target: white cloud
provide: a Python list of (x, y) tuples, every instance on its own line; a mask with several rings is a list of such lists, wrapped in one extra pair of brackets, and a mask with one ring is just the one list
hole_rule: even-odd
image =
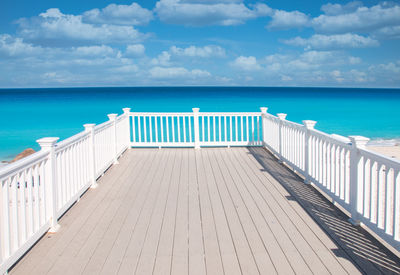
[(33, 41), (37, 44), (44, 45), (68, 46), (70, 45), (83, 44), (126, 43), (130, 43), (142, 40), (146, 37), (131, 26), (104, 25), (93, 25), (82, 22), (82, 16), (69, 15), (63, 14), (57, 9), (50, 9), (38, 16), (30, 19), (21, 19), (18, 21), (19, 27), (19, 35), (29, 41)]
[(273, 10), (266, 5), (261, 3), (257, 3), (250, 8), (246, 7), (243, 3), (238, 3), (230, 1), (208, 1), (204, 2), (196, 1), (195, 3), (186, 1), (184, 2), (177, 0), (160, 0), (156, 5), (155, 10), (161, 21), (171, 24), (178, 24), (195, 26), (214, 25), (223, 25), (223, 26), (244, 24), (247, 20), (256, 18), (262, 16), (270, 15)]
[(310, 21), (309, 17), (305, 14), (301, 12), (297, 11), (293, 11), (289, 12), (281, 10), (275, 10), (272, 16), (272, 20), (270, 22), (267, 26), (268, 29), (280, 29), (299, 28), (304, 27), (309, 25)]
[(226, 56), (225, 49), (224, 49), (219, 46), (208, 45), (210, 46), (198, 47), (194, 46), (190, 46), (186, 48), (181, 48), (174, 46), (173, 45), (170, 49), (170, 53), (177, 56), (194, 57), (208, 58), (213, 57), (224, 57)]
[(246, 56), (241, 56), (239, 57), (238, 57), (231, 63), (233, 67), (234, 67), (241, 70), (248, 71), (253, 71), (260, 70), (261, 68), (260, 64), (256, 61), (258, 60), (253, 56), (244, 57)]
[(363, 6), (363, 3), (360, 1), (353, 1), (344, 5), (336, 4), (329, 3), (322, 6), (321, 9), (325, 14), (330, 15), (337, 15), (350, 13), (355, 12), (358, 8)]
[(151, 77), (156, 78), (164, 78), (162, 79), (169, 78), (175, 79), (178, 78), (199, 78), (208, 77), (212, 75), (208, 72), (208, 71), (196, 69), (192, 70), (189, 70), (185, 68), (181, 67), (171, 67), (167, 68), (161, 67), (155, 67), (149, 70), (149, 72)]
[(0, 35), (0, 54), (4, 56), (10, 57), (14, 57), (29, 56), (41, 54), (45, 51), (44, 50), (43, 48), (39, 46), (35, 46), (31, 44), (27, 43), (24, 42), (22, 38), (15, 38), (9, 35), (5, 34), (4, 35)]
[(394, 26), (384, 27), (375, 31), (372, 32), (373, 36), (377, 38), (390, 39), (400, 39), (400, 25), (398, 26)]
[(169, 52), (165, 51), (164, 51), (156, 57), (151, 60), (151, 64), (154, 65), (169, 66), (172, 64), (170, 63), (171, 55)]
[(72, 49), (74, 50), (76, 55), (81, 56), (91, 57), (95, 56), (99, 57), (100, 56), (113, 56), (115, 55), (117, 51), (110, 47), (105, 45), (100, 45), (102, 46), (85, 46), (74, 48)]
[(309, 50), (310, 49), (334, 49), (355, 48), (359, 48), (374, 47), (379, 46), (379, 42), (376, 40), (369, 37), (365, 37), (360, 35), (347, 33), (346, 34), (330, 35), (326, 35), (316, 34), (307, 39), (298, 37), (284, 41), (287, 45), (302, 46)]
[(337, 33), (360, 32), (369, 32), (378, 30), (385, 27), (400, 25), (400, 6), (397, 4), (390, 4), (386, 1), (372, 7), (356, 6), (352, 12), (343, 13), (343, 7), (337, 4), (336, 4), (338, 12), (328, 12), (328, 14), (324, 14), (317, 17), (312, 20), (312, 25), (316, 31), (324, 33)]
[(138, 57), (143, 56), (145, 52), (145, 48), (144, 45), (140, 44), (134, 44), (132, 45), (128, 45), (125, 52), (125, 55), (133, 57)]
[(356, 64), (358, 64), (362, 62), (361, 58), (357, 57), (350, 56), (349, 59), (349, 63), (353, 65)]
[(142, 7), (136, 3), (132, 3), (131, 5), (121, 5), (111, 4), (101, 10), (95, 9), (90, 10), (83, 13), (83, 22), (99, 24), (104, 24), (127, 25), (145, 25), (149, 23), (153, 18), (153, 13), (149, 10)]

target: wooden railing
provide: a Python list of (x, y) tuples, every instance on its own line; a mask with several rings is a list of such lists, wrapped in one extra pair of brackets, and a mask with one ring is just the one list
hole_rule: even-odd
[(303, 121), (303, 125), (286, 120), (286, 114), (271, 115), (267, 113), (267, 108), (261, 108), (261, 112), (235, 112), (223, 113), (199, 112), (198, 107), (187, 113), (154, 113), (130, 112), (130, 108), (125, 108), (123, 115), (109, 114), (109, 120), (99, 125), (85, 124), (85, 131), (58, 143), (58, 138), (45, 138), (38, 140), (43, 150), (0, 169), (1, 196), (0, 241), (0, 272), (4, 273), (47, 231), (58, 231), (58, 218), (89, 188), (97, 187), (96, 180), (113, 164), (118, 163), (118, 157), (129, 147), (191, 147), (198, 148), (210, 146), (265, 146), (283, 162), (304, 177), (306, 184), (313, 184), (328, 195), (350, 215), (354, 224), (362, 223), (400, 252), (400, 162), (396, 160), (368, 151), (365, 147), (368, 138), (353, 136), (348, 138), (336, 135), (329, 135), (314, 129), (316, 121)]
[(262, 146), (261, 116), (260, 112), (249, 113), (239, 112), (218, 113), (214, 112), (200, 113), (198, 108), (193, 108), (193, 112), (183, 113), (151, 113), (131, 112), (132, 128), (132, 147), (194, 147), (198, 148), (206, 146)]
[(285, 120), (287, 114), (270, 115), (265, 108), (262, 113), (263, 119), (263, 126), (264, 146), (272, 152), (283, 162), (303, 176), (306, 184), (313, 184), (329, 196), (346, 211), (351, 217), (350, 221), (355, 225), (362, 223), (395, 249), (400, 251), (400, 161), (367, 150), (365, 146), (369, 139), (361, 136), (350, 136), (349, 138), (337, 135), (329, 135), (314, 129), (316, 122), (307, 120), (302, 125)]
[(109, 121), (99, 125), (91, 124), (84, 124), (86, 130), (59, 143), (57, 138), (45, 138), (38, 140), (41, 150), (25, 158), (6, 166), (0, 170), (1, 195), (0, 212), (0, 274), (4, 273), (47, 231), (55, 232), (59, 229), (58, 220), (68, 209), (71, 205), (75, 203), (88, 188), (97, 186), (96, 179), (106, 171), (130, 145), (129, 134), (130, 130), (129, 119), (129, 109), (124, 109), (124, 115), (109, 114)]

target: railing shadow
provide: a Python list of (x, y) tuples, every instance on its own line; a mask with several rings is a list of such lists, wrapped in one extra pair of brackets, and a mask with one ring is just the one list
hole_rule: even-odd
[(286, 196), (288, 200), (297, 200), (306, 211), (337, 245), (340, 248), (331, 250), (336, 256), (345, 258), (351, 261), (362, 273), (369, 274), (400, 274), (400, 259), (374, 238), (363, 228), (354, 226), (348, 221), (348, 217), (336, 207), (327, 199), (314, 188), (310, 185), (304, 184), (302, 179), (285, 166), (278, 163), (277, 159), (266, 149), (259, 147), (247, 147), (249, 153), (260, 163), (264, 170), (270, 174), (289, 192), (290, 196)]

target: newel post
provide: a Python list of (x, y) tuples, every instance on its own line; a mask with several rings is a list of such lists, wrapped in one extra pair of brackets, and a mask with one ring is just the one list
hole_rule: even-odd
[(310, 160), (311, 142), (311, 132), (314, 128), (317, 122), (316, 121), (308, 120), (304, 120), (301, 122), (303, 122), (305, 129), (305, 136), (304, 143), (305, 141), (304, 158), (304, 164), (305, 178), (304, 182), (307, 184), (311, 184), (310, 167)]
[(349, 136), (351, 141), (350, 162), (350, 192), (349, 197), (350, 201), (349, 201), (351, 213), (351, 217), (349, 220), (352, 224), (357, 226), (360, 225), (360, 221), (359, 217), (362, 203), (362, 181), (363, 177), (359, 174), (359, 170), (360, 158), (360, 153), (359, 149), (364, 148), (369, 140), (370, 139), (362, 136)]
[(41, 146), (41, 150), (48, 151), (49, 153), (49, 157), (48, 161), (46, 165), (45, 179), (46, 185), (46, 190), (47, 206), (48, 212), (50, 216), (50, 223), (51, 227), (48, 231), (53, 233), (58, 231), (60, 227), (57, 220), (57, 188), (56, 165), (56, 159), (55, 150), (56, 144), (59, 139), (58, 137), (48, 137), (37, 140), (37, 142)]
[(131, 141), (131, 137), (130, 120), (130, 112), (131, 108), (123, 108), (124, 115), (126, 116), (126, 140), (127, 148), (131, 147), (130, 146)]
[(200, 144), (199, 131), (200, 133), (199, 124), (199, 112), (200, 108), (192, 108), (194, 120), (194, 141), (195, 149), (200, 149)]
[(266, 116), (268, 108), (266, 107), (260, 107), (261, 113), (262, 130), (262, 145), (265, 146), (266, 144), (266, 125), (265, 127), (266, 121)]
[(118, 159), (117, 153), (118, 155), (117, 148), (117, 139), (116, 122), (116, 117), (119, 115), (112, 113), (114, 114), (109, 114), (107, 115), (110, 121), (112, 121), (113, 135), (112, 142), (114, 150), (114, 164), (119, 164)]
[(89, 157), (89, 163), (90, 181), (91, 185), (90, 188), (96, 188), (98, 185), (96, 181), (96, 173), (95, 154), (95, 142), (94, 138), (95, 134), (94, 132), (95, 124), (84, 124), (85, 131), (90, 134), (89, 135), (89, 153), (88, 151)]
[(278, 152), (281, 157), (282, 155), (282, 126), (283, 122), (286, 118), (287, 114), (283, 113), (278, 113), (277, 115), (279, 119), (279, 150)]

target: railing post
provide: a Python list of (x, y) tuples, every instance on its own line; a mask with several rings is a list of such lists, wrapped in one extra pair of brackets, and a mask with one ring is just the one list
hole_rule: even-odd
[(57, 220), (57, 186), (56, 167), (56, 163), (55, 148), (56, 144), (59, 139), (58, 137), (47, 137), (37, 140), (37, 142), (41, 146), (41, 150), (49, 151), (49, 157), (48, 161), (46, 165), (45, 179), (46, 183), (46, 190), (47, 206), (48, 212), (50, 216), (51, 224), (50, 222), (51, 227), (48, 231), (53, 233), (58, 231), (60, 227)]
[(283, 113), (278, 113), (277, 115), (280, 121), (279, 122), (279, 140), (278, 138), (279, 142), (279, 150), (278, 152), (281, 157), (282, 155), (282, 123), (283, 125), (282, 120), (283, 122), (286, 118), (287, 114)]
[(305, 145), (304, 152), (304, 164), (305, 178), (304, 182), (307, 184), (311, 184), (310, 167), (310, 157), (311, 137), (311, 132), (314, 128), (317, 122), (316, 121), (308, 120), (304, 120), (301, 122), (303, 122), (305, 129), (305, 137), (304, 141)]
[(126, 116), (126, 136), (127, 148), (131, 147), (130, 146), (131, 141), (131, 137), (130, 120), (130, 112), (131, 108), (123, 108), (124, 115)]
[(109, 114), (107, 115), (109, 119), (109, 120), (113, 122), (113, 140), (112, 140), (114, 151), (114, 164), (119, 164), (118, 159), (117, 153), (118, 155), (117, 146), (117, 139), (116, 122), (116, 117), (119, 115), (112, 113), (114, 114)]
[(98, 187), (98, 185), (96, 181), (96, 173), (95, 154), (95, 142), (94, 138), (95, 134), (94, 132), (95, 124), (84, 124), (85, 131), (89, 133), (90, 133), (89, 140), (89, 162), (90, 180), (91, 186), (89, 187), (93, 189)]
[(350, 201), (349, 201), (351, 213), (351, 217), (349, 220), (352, 224), (357, 226), (360, 225), (360, 221), (359, 217), (362, 203), (362, 192), (360, 192), (361, 187), (363, 183), (361, 182), (363, 178), (359, 174), (360, 153), (359, 148), (365, 148), (365, 146), (370, 139), (362, 136), (349, 136), (352, 144), (350, 154), (350, 193), (349, 195)]
[(266, 144), (265, 138), (266, 134), (265, 136), (266, 128), (265, 130), (266, 115), (268, 108), (266, 107), (260, 107), (261, 113), (262, 132), (262, 146), (265, 146)]
[(200, 133), (199, 124), (199, 108), (192, 108), (194, 120), (194, 139), (195, 149), (200, 149), (200, 144), (199, 131)]

